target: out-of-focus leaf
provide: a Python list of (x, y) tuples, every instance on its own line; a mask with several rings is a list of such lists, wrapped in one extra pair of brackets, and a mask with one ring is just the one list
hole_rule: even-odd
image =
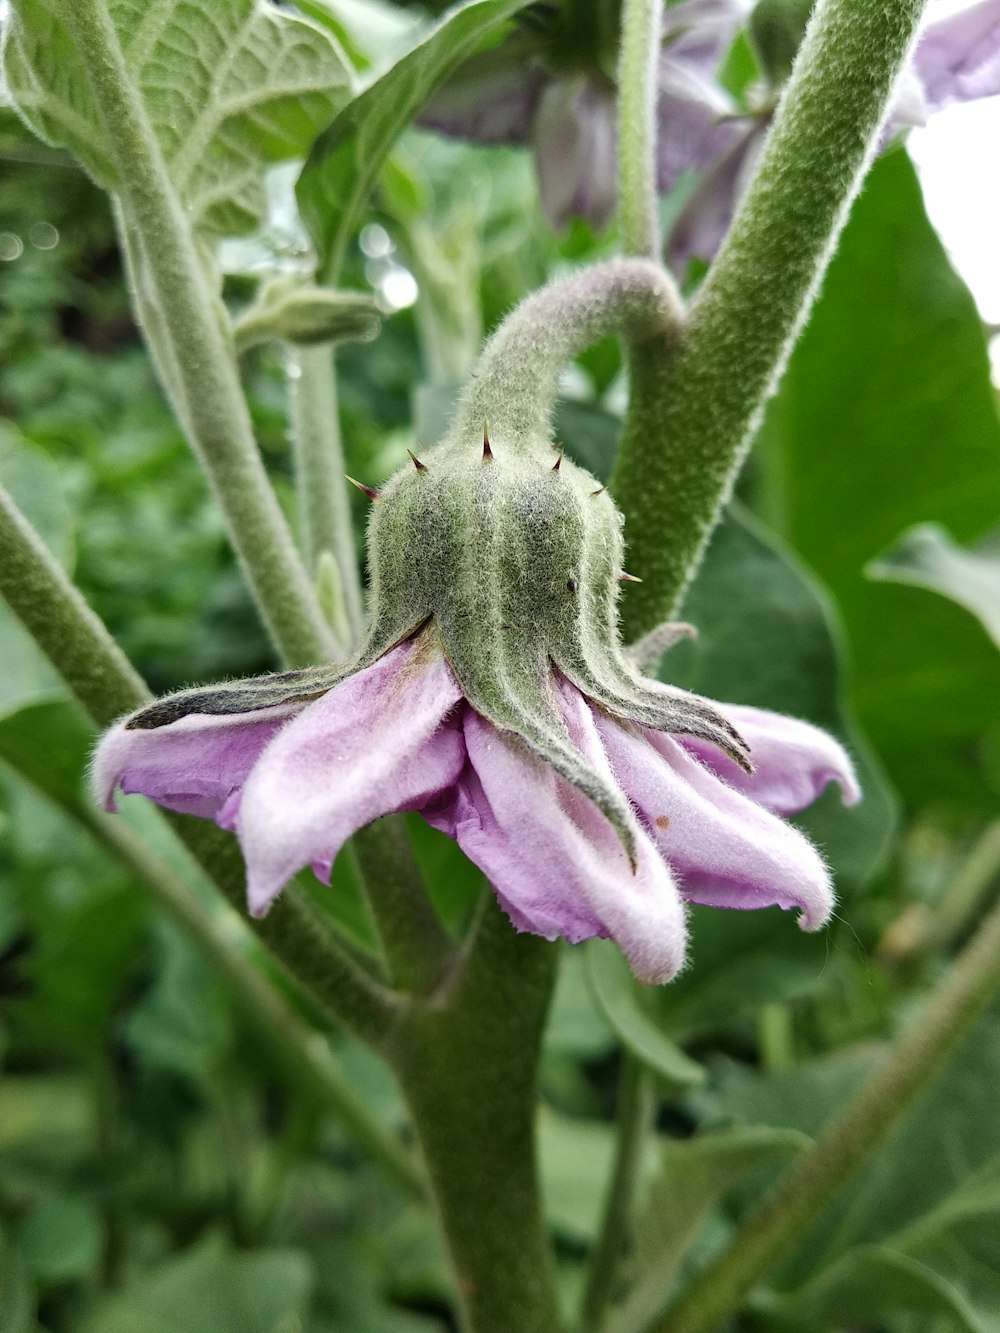
[(595, 1003), (593, 988), (589, 982), (585, 947), (566, 947), (563, 952), (553, 998), (546, 1021), (545, 1044), (547, 1050), (579, 1060), (593, 1060), (608, 1054), (615, 1047), (616, 1037), (614, 1029)]
[(703, 1067), (688, 1057), (659, 1027), (640, 1002), (639, 986), (619, 949), (609, 941), (592, 940), (587, 947), (588, 976), (601, 1013), (614, 1029), (629, 1051), (673, 1091), (689, 1088), (703, 1082), (705, 1075)]
[(918, 1315), (923, 1320), (944, 1321), (934, 1326), (962, 1333), (987, 1333), (987, 1329), (967, 1303), (962, 1293), (927, 1265), (887, 1247), (866, 1247), (850, 1252), (795, 1296), (762, 1300), (760, 1306), (769, 1328), (790, 1333), (813, 1333), (820, 1329), (832, 1329), (854, 1324), (869, 1326), (902, 1314)]
[(312, 1279), (310, 1265), (301, 1253), (288, 1250), (234, 1251), (218, 1237), (210, 1237), (202, 1243), (154, 1269), (141, 1274), (120, 1293), (105, 1298), (80, 1325), (80, 1333), (285, 1333), (301, 1327)]
[(36, 1302), (35, 1295), (23, 1256), (9, 1239), (0, 1232), (0, 1327), (7, 1333), (36, 1333), (38, 1326), (35, 1318)]
[[(612, 1125), (591, 1121), (573, 1120), (543, 1108), (538, 1124), (542, 1184), (545, 1213), (552, 1227), (565, 1239), (578, 1243), (592, 1242), (598, 1233), (615, 1150), (615, 1133)], [(641, 1166), (641, 1177), (647, 1181), (655, 1171), (657, 1156), (655, 1143), (650, 1139)]]
[(43, 1163), (74, 1161), (88, 1149), (91, 1133), (91, 1107), (88, 1093), (83, 1083), (68, 1077), (17, 1076), (7, 1074), (0, 1081), (0, 1164), (16, 1158)]
[(996, 644), (1000, 648), (1000, 532), (995, 532), (973, 549), (965, 549), (954, 542), (947, 530), (937, 524), (920, 524), (904, 533), (891, 548), (868, 565), (866, 572), (873, 579), (917, 586), (936, 592), (964, 607), (976, 617)]
[(420, 13), (402, 10), (384, 0), (298, 0), (298, 8), (317, 23), (331, 31), (349, 55), (358, 69), (366, 69), (373, 65), (382, 65), (412, 45), (418, 30), (426, 22)]
[(99, 1215), (93, 1205), (77, 1198), (52, 1198), (39, 1201), (26, 1214), (18, 1230), (18, 1237), (22, 1254), (30, 1271), (42, 1281), (56, 1282), (85, 1277), (96, 1264), (101, 1251), (102, 1231)]
[(661, 1169), (653, 1181), (646, 1205), (634, 1225), (635, 1250), (630, 1264), (634, 1285), (617, 1319), (612, 1322), (611, 1331), (644, 1328), (664, 1303), (673, 1279), (709, 1213), (738, 1180), (746, 1174), (787, 1160), (808, 1146), (808, 1138), (800, 1132), (757, 1126), (707, 1133), (686, 1141), (667, 1142), (661, 1153)]
[[(196, 228), (215, 235), (234, 235), (254, 228), (264, 211), (262, 175), (268, 163), (302, 156), (349, 95), (350, 66), (333, 37), (310, 21), (259, 0), (217, 0), (208, 6), (183, 0), (166, 0), (152, 9), (140, 0), (113, 0), (109, 7), (131, 76), (141, 93), (175, 187)], [(117, 172), (101, 113), (66, 23), (56, 7), (34, 0), (15, 0), (4, 48), (4, 69), (13, 101), (30, 128), (48, 143), (70, 147), (102, 186), (117, 189)]]
[(93, 728), (80, 707), (67, 698), (46, 698), (25, 705), (0, 716), (0, 759), (45, 794), (64, 807), (71, 809), (80, 806), (88, 756), (93, 743)]
[(347, 104), (314, 145), (298, 182), (299, 205), (320, 254), (319, 273), (326, 281), (336, 281), (350, 235), (375, 178), (398, 136), (449, 73), (526, 4), (528, 0), (471, 0), (452, 9), (423, 40)]
[(903, 151), (883, 155), (869, 175), (827, 274), (824, 288), (764, 421), (757, 458), (761, 507), (772, 526), (785, 533), (832, 591), (846, 625), (856, 681), (853, 698), (862, 724), (904, 795), (915, 802), (996, 803), (971, 759), (986, 729), (1000, 727), (1000, 662), (992, 644), (959, 608), (909, 588), (865, 578), (865, 567), (915, 523), (940, 522), (963, 544), (995, 525), (1000, 514), (1000, 431), (981, 325), (972, 298), (952, 269), (925, 215), (912, 168)]

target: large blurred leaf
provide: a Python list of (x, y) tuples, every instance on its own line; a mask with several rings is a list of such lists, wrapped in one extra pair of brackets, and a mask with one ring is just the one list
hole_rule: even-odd
[[(309, 21), (260, 0), (214, 0), (211, 6), (186, 0), (163, 0), (152, 8), (138, 0), (110, 0), (110, 14), (119, 34), (131, 77), (139, 87), (177, 192), (197, 228), (225, 236), (247, 231), (258, 223), (264, 211), (263, 170), (268, 163), (303, 156), (318, 133), (349, 96), (349, 66), (334, 39)], [(70, 147), (102, 186), (117, 189), (117, 171), (105, 127), (85, 70), (78, 57), (62, 3), (46, 4), (41, 0), (15, 0), (4, 50), (4, 69), (15, 104), (31, 129), (47, 142)]]
[(307, 1260), (298, 1252), (283, 1250), (234, 1251), (218, 1237), (211, 1237), (185, 1253), (139, 1276), (123, 1292), (105, 1298), (80, 1326), (80, 1333), (287, 1333), (302, 1326), (312, 1276)]
[(1000, 511), (1000, 427), (990, 383), (982, 329), (971, 296), (952, 270), (925, 215), (917, 182), (904, 152), (883, 156), (870, 175), (826, 277), (824, 289), (764, 422), (758, 459), (764, 509), (834, 592), (846, 624), (857, 677), (855, 697), (862, 723), (906, 796), (914, 800), (992, 801), (969, 761), (985, 729), (1000, 725), (1000, 659), (982, 631), (960, 609), (911, 589), (868, 581), (863, 569), (914, 523), (942, 522), (963, 543), (995, 525)]
[(869, 577), (928, 589), (954, 601), (977, 617), (996, 645), (1000, 649), (1000, 533), (995, 532), (970, 551), (957, 545), (946, 530), (937, 524), (921, 524), (904, 533), (889, 551), (882, 554), (867, 567)]
[(399, 135), (449, 73), (503, 23), (526, 4), (528, 0), (468, 0), (452, 9), (418, 45), (406, 54), (348, 104), (316, 142), (300, 178), (298, 188), (299, 203), (320, 254), (319, 272), (328, 280), (337, 280), (349, 237), (376, 176)]

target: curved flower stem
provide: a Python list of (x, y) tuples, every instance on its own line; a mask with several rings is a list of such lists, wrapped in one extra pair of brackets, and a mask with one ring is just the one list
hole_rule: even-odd
[(657, 76), (662, 24), (663, 0), (624, 0), (618, 73), (619, 180), (620, 220), (623, 250), (629, 254), (655, 259), (659, 252), (658, 203), (656, 184), (656, 122)]
[(822, 0), (815, 10), (779, 108), (756, 175), (738, 211), (721, 252), (690, 311), (680, 340), (663, 335), (637, 346), (631, 360), (631, 400), (611, 489), (626, 515), (631, 567), (645, 581), (630, 588), (624, 612), (626, 638), (633, 638), (674, 615), (722, 507), (792, 345), (808, 313), (872, 154), (897, 78), (911, 48), (924, 0)]
[(314, 1035), (253, 963), (233, 947), (224, 930), (174, 871), (154, 856), (127, 826), (97, 813), (82, 821), (131, 868), (152, 893), (158, 905), (182, 928), (206, 959), (227, 982), (236, 1001), (271, 1049), (274, 1056), (302, 1089), (326, 1107), (344, 1124), (361, 1147), (409, 1193), (421, 1197), (426, 1186), (415, 1164), (401, 1143), (372, 1118), (368, 1109), (347, 1078), (326, 1041)]
[(604, 1326), (607, 1309), (614, 1295), (614, 1285), (627, 1234), (643, 1148), (655, 1109), (654, 1089), (648, 1073), (638, 1060), (626, 1051), (623, 1058), (618, 1097), (618, 1137), (612, 1177), (597, 1245), (591, 1257), (580, 1322), (581, 1333), (598, 1333)]
[(363, 619), (362, 591), (345, 479), (337, 399), (335, 349), (331, 343), (318, 346), (286, 347), (290, 412), (300, 519), (307, 567), (314, 579), (322, 552), (329, 552), (335, 562), (350, 641), (337, 645), (345, 658), (361, 636)]
[(484, 420), (503, 448), (530, 449), (548, 440), (549, 421), (561, 371), (575, 354), (607, 334), (617, 333), (634, 341), (674, 335), (683, 309), (674, 282), (662, 267), (642, 259), (620, 259), (600, 263), (548, 284), (522, 302), (489, 339), (478, 362), (475, 375), (463, 394), (446, 440), (481, 437)]
[(123, 225), (134, 233), (129, 245), (130, 259), (148, 285), (148, 306), (159, 322), (159, 339), (166, 349), (157, 358), (168, 394), (177, 399), (177, 412), (220, 503), (240, 562), (277, 646), (288, 664), (302, 664), (325, 659), (334, 649), (315, 596), (294, 547), (258, 453), (231, 346), (215, 294), (203, 270), (187, 216), (175, 192), (140, 95), (129, 78), (118, 37), (103, 0), (78, 0), (65, 11), (107, 129), (121, 184)]
[[(0, 487), (0, 592), (94, 721), (103, 727), (148, 701), (150, 695), (144, 683), (5, 490)], [(385, 1037), (401, 1001), (378, 985), (319, 922), (306, 904), (287, 891), (268, 915), (253, 928), (286, 967), (332, 1014), (359, 1035), (375, 1043)], [(187, 816), (171, 815), (168, 820), (232, 906), (244, 911), (244, 875), (234, 838), (211, 824)]]
[(456, 950), (431, 901), (412, 852), (406, 829), (400, 816), (387, 816), (355, 834), (350, 845), (359, 867), (388, 965), (391, 980), (399, 989), (427, 995), (439, 986), (454, 965)]
[(921, 1014), (808, 1153), (801, 1156), (758, 1210), (743, 1220), (728, 1249), (703, 1272), (651, 1333), (712, 1333), (739, 1305), (744, 1295), (803, 1234), (805, 1230), (939, 1070), (951, 1050), (1000, 989), (1000, 908), (997, 904), (983, 922)]
[(551, 1255), (541, 1212), (534, 1134), (536, 1072), (543, 1025), (555, 975), (557, 951), (541, 938), (516, 934), (489, 893), (465, 961), (445, 990), (423, 1002), (414, 1001), (385, 1049), (411, 1111), (456, 1278), (462, 1330), (473, 1333), (558, 1333), (560, 1325)]

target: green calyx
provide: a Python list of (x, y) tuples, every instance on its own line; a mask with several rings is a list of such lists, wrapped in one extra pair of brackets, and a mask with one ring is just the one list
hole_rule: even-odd
[(746, 745), (725, 719), (703, 699), (644, 678), (626, 656), (619, 641), (617, 603), (623, 571), (622, 518), (609, 494), (593, 477), (542, 440), (530, 443), (490, 439), (485, 426), (482, 438), (452, 437), (426, 459), (400, 470), (374, 498), (369, 534), (373, 619), (359, 665), (366, 665), (430, 622), (470, 705), (499, 728), (514, 734), (595, 802), (619, 833), (630, 855), (634, 855), (634, 819), (619, 788), (596, 771), (571, 740), (558, 702), (558, 673), (613, 717), (642, 726), (706, 739), (748, 767)]

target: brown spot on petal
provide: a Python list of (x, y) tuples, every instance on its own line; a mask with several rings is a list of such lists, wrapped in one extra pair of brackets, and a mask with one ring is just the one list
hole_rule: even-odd
[(665, 815), (662, 815), (656, 818), (655, 823), (657, 828), (664, 830), (668, 828), (670, 823), (669, 817)]

